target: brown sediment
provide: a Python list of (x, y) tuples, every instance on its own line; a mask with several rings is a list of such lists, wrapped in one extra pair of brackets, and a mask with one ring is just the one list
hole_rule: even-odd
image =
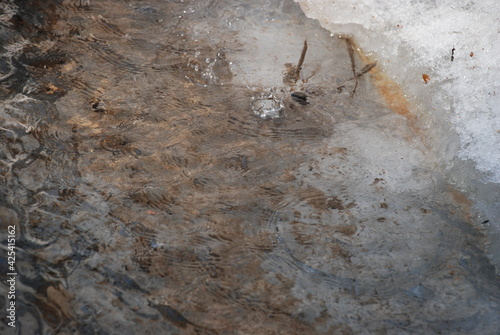
[(24, 37), (34, 41), (40, 41), (44, 39), (53, 31), (53, 27), (59, 18), (57, 12), (58, 2), (54, 0), (29, 0), (21, 2), (21, 1), (15, 2), (18, 9), (16, 13), (11, 17), (10, 22)]
[[(81, 324), (75, 332), (96, 332), (127, 327), (124, 333), (165, 331), (203, 334), (240, 332), (253, 334), (276, 333), (304, 334), (357, 332), (360, 316), (378, 312), (373, 317), (384, 321), (392, 310), (380, 308), (391, 297), (378, 295), (378, 286), (389, 270), (395, 291), (407, 283), (406, 252), (427, 252), (426, 245), (408, 243), (404, 228), (420, 235), (422, 241), (434, 238), (446, 246), (448, 226), (442, 225), (443, 239), (433, 231), (441, 222), (417, 209), (428, 204), (427, 198), (409, 201), (422, 220), (415, 227), (397, 213), (400, 199), (391, 193), (383, 177), (391, 181), (390, 174), (363, 157), (365, 140), (351, 144), (352, 137), (342, 138), (346, 125), (356, 125), (356, 134), (372, 125), (365, 125), (364, 111), (346, 98), (341, 107), (351, 111), (354, 123), (344, 124), (338, 109), (330, 107), (331, 97), (323, 87), (312, 88), (325, 93), (313, 96), (319, 108), (288, 110), (282, 121), (263, 121), (248, 111), (248, 101), (255, 94), (248, 89), (204, 80), (191, 58), (176, 53), (206, 48), (209, 60), (214, 61), (212, 42), (177, 42), (177, 30), (171, 29), (172, 41), (166, 41), (162, 71), (146, 66), (160, 46), (146, 42), (150, 36), (120, 21), (129, 14), (140, 27), (145, 26), (126, 4), (118, 8), (94, 13), (108, 17), (96, 29), (81, 21), (82, 40), (73, 35), (62, 50), (78, 50), (89, 36), (108, 41), (106, 45), (82, 48), (81, 54), (68, 56), (69, 62), (51, 65), (74, 82), (66, 87), (50, 80), (45, 98), (63, 88), (69, 93), (57, 102), (61, 117), (53, 122), (43, 144), (46, 149), (31, 167), (44, 166), (39, 175), (47, 180), (42, 190), (54, 200), (34, 210), (21, 208), (18, 213), (0, 205), (0, 218), (11, 218), (14, 223), (29, 215), (29, 230), (40, 240), (49, 234), (59, 239), (49, 247), (39, 247), (31, 252), (44, 261), (36, 264), (36, 284), (46, 282), (31, 305), (40, 310), (37, 323), (56, 332), (70, 332), (70, 322)], [(352, 46), (351, 71), (345, 71), (350, 85), (367, 72), (374, 77), (375, 63), (361, 62)], [(357, 93), (362, 106), (367, 106), (365, 84), (360, 79)], [(298, 77), (307, 51), (306, 41), (298, 64), (289, 66)], [(32, 167), (18, 184), (34, 184)], [(165, 22), (159, 26), (158, 40), (165, 41)], [(387, 109), (372, 109), (376, 117), (387, 115)], [(68, 170), (77, 176), (75, 183), (67, 183)], [(132, 39), (126, 41), (118, 31), (131, 32)], [(55, 274), (68, 285), (54, 285)], [(229, 76), (226, 65), (214, 72)], [(390, 123), (383, 132), (400, 131)], [(95, 324), (92, 314), (99, 310), (99, 325)], [(444, 200), (452, 199), (452, 191), (445, 191)], [(407, 310), (421, 310), (419, 301)], [(9, 177), (0, 166), (0, 179)], [(348, 312), (355, 321), (341, 319)], [(194, 58), (200, 68), (207, 69), (203, 62)], [(353, 277), (358, 284), (343, 284)], [(404, 119), (397, 122), (408, 132)], [(442, 286), (436, 283), (436, 300)], [(369, 317), (361, 326), (375, 323)], [(226, 50), (237, 50), (228, 41)], [(140, 50), (134, 48), (143, 35)], [(76, 314), (73, 306), (85, 306)], [(168, 68), (172, 62), (183, 69)], [(222, 53), (215, 64), (225, 61)], [(139, 68), (145, 72), (143, 76), (134, 72)], [(290, 87), (297, 84), (287, 76)], [(380, 292), (391, 293), (384, 286)]]
[(466, 219), (470, 221), (472, 219), (472, 215), (471, 211), (472, 203), (464, 193), (454, 187), (448, 184), (447, 189), (453, 200), (453, 202), (460, 205), (460, 209), (461, 213)]

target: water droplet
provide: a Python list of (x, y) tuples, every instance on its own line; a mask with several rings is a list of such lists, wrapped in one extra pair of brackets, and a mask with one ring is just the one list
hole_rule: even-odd
[(283, 98), (276, 95), (273, 88), (270, 91), (264, 92), (257, 96), (252, 98), (251, 108), (254, 113), (258, 116), (264, 119), (273, 119), (281, 117), (283, 115), (284, 107)]

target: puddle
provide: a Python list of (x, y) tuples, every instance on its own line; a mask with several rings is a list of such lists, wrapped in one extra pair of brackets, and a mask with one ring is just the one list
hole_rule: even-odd
[[(0, 115), (0, 223), (17, 226), (17, 332), (24, 334), (147, 334), (309, 334), (494, 333), (499, 325), (499, 280), (484, 251), (486, 240), (471, 218), (467, 199), (445, 182), (436, 157), (423, 143), (410, 118), (391, 107), (374, 86), (372, 75), (378, 70), (345, 39), (333, 35), (305, 17), (293, 1), (110, 1), (30, 3), (37, 16), (21, 8), (13, 19), (8, 5), (2, 5), (2, 111)], [(0, 327), (2, 334), (13, 331), (4, 322)]]

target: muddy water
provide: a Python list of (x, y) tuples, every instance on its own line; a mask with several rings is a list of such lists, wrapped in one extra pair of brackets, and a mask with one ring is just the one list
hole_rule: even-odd
[[(2, 315), (1, 333), (42, 334), (390, 334), (418, 333), (493, 334), (499, 326), (499, 280), (484, 251), (486, 241), (465, 196), (446, 184), (431, 149), (425, 147), (413, 120), (418, 116), (397, 112), (372, 85), (372, 66), (349, 39), (331, 35), (301, 13), (293, 1), (74, 1), (2, 3), (2, 110), (0, 116), (0, 218), (4, 237), (8, 224), (17, 226), (17, 326), (14, 333)], [(7, 302), (6, 293), (0, 296), (3, 307)], [(6, 262), (2, 262), (2, 273), (8, 273)]]

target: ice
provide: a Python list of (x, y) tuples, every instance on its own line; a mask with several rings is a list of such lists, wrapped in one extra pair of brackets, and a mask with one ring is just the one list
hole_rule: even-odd
[[(463, 0), (455, 1), (411, 1), (404, 4), (397, 0), (365, 1), (354, 1), (297, 0), (308, 17), (318, 19), (322, 26), (337, 34), (352, 35), (364, 53), (378, 61), (378, 66), (399, 84), (411, 104), (412, 112), (416, 114), (417, 125), (423, 132), (426, 143), (437, 153), (450, 181), (467, 193), (477, 209), (477, 222), (487, 222), (490, 236), (498, 236), (500, 229), (500, 213), (498, 197), (500, 190), (500, 91), (498, 56), (500, 52), (500, 2), (494, 0), (476, 1)], [(500, 259), (500, 250), (493, 241), (491, 251), (498, 264)]]

